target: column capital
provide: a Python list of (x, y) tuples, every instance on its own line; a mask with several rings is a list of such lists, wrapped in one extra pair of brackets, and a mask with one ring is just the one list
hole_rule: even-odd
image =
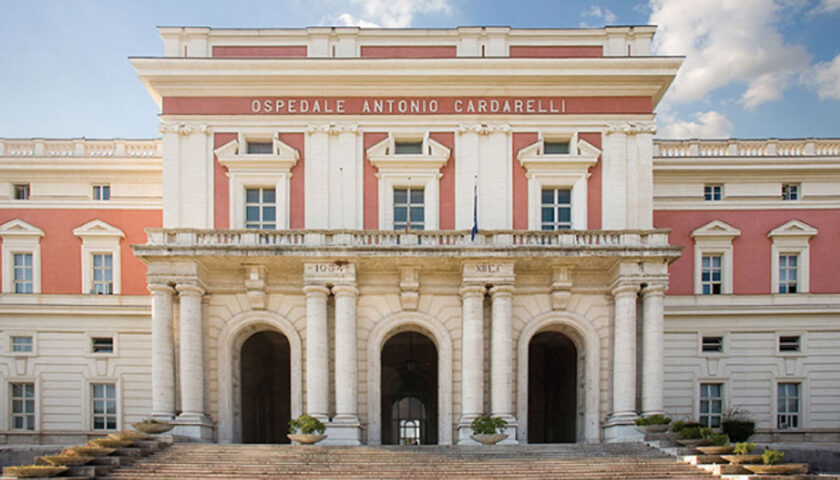
[(318, 294), (329, 295), (330, 291), (324, 284), (309, 284), (304, 286), (302, 290), (305, 295)]
[(206, 290), (196, 283), (178, 283), (174, 289), (182, 296), (203, 296)]
[(171, 295), (175, 293), (175, 289), (171, 285), (164, 283), (149, 283), (147, 287), (151, 294), (169, 294)]
[(499, 285), (495, 285), (489, 289), (489, 293), (492, 297), (503, 296), (512, 296), (515, 291), (515, 287), (510, 284), (503, 284)]
[(351, 296), (355, 297), (359, 294), (359, 290), (357, 289), (355, 285), (349, 284), (337, 284), (332, 287), (332, 292), (336, 297), (343, 296)]
[(485, 295), (486, 291), (486, 287), (482, 285), (472, 284), (463, 284), (460, 289), (460, 293), (462, 297), (479, 296)]
[(641, 293), (644, 297), (651, 295), (660, 296), (664, 296), (666, 291), (668, 287), (667, 283), (648, 283), (645, 287), (641, 289)]
[(617, 298), (623, 296), (636, 296), (640, 290), (640, 286), (635, 283), (618, 283), (611, 289), (611, 293), (614, 298)]

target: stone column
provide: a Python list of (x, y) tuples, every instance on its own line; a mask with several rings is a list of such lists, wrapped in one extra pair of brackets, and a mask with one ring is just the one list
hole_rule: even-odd
[(510, 285), (497, 285), (490, 289), (492, 302), (491, 359), (491, 411), (493, 416), (502, 417), (509, 421), (513, 421), (513, 405), (512, 398), (513, 384), (512, 380), (513, 372), (513, 351), (512, 328), (511, 306), (514, 287)]
[(151, 339), (152, 343), (152, 418), (160, 420), (173, 420), (175, 411), (175, 381), (174, 358), (174, 344), (172, 328), (173, 320), (173, 297), (175, 290), (166, 284), (154, 283), (148, 287), (152, 295)]
[(484, 286), (474, 285), (464, 285), (460, 290), (462, 298), (462, 356), (461, 360), (462, 384), (462, 415), (459, 430), (459, 442), (469, 438), (469, 424), (475, 416), (483, 414), (484, 354), (483, 315), (483, 306), (485, 291)]
[(642, 358), (642, 413), (646, 416), (657, 414), (663, 414), (664, 350), (664, 310), (663, 305), (666, 286), (662, 284), (650, 284), (642, 290), (643, 302)]
[(332, 290), (335, 296), (336, 312), (335, 329), (336, 327), (335, 346), (336, 420), (358, 422), (358, 387), (356, 309), (358, 290), (354, 285), (335, 285)]
[(201, 423), (204, 419), (204, 390), (203, 338), (202, 321), (202, 298), (204, 291), (199, 285), (187, 283), (179, 283), (176, 287), (180, 300), (180, 363), (181, 413), (178, 419), (190, 423)]
[(612, 290), (615, 306), (614, 331), (614, 345), (612, 381), (613, 387), (612, 395), (613, 405), (613, 411), (608, 424), (621, 426), (632, 425), (637, 415), (635, 407), (637, 371), (636, 366), (636, 302), (639, 289), (638, 285), (632, 284), (620, 284)]
[(327, 297), (329, 290), (323, 285), (306, 285), (303, 290), (306, 297), (306, 361), (307, 409), (306, 413), (323, 421), (328, 421), (329, 391), (328, 346), (327, 315)]

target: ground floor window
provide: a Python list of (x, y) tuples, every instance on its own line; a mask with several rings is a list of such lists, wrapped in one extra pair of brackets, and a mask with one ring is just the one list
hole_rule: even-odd
[(33, 383), (10, 383), (11, 397), (11, 417), (13, 430), (20, 430), (35, 431), (35, 387)]
[(777, 408), (778, 412), (777, 417), (777, 428), (782, 429), (795, 428), (799, 427), (800, 395), (800, 383), (780, 383), (778, 386)]
[(723, 397), (723, 385), (718, 383), (704, 383), (700, 385), (700, 409), (699, 422), (704, 426), (714, 428), (718, 428), (721, 424)]
[(116, 385), (112, 383), (100, 383), (96, 384), (92, 384), (92, 426), (93, 430), (115, 430), (117, 427), (117, 413), (116, 390)]

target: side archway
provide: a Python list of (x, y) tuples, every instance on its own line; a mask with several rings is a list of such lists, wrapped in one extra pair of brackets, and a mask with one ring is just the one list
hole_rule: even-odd
[(241, 413), (237, 407), (241, 393), (241, 382), (234, 380), (240, 370), (240, 353), (243, 343), (253, 334), (264, 331), (274, 331), (283, 334), (288, 340), (291, 366), (290, 379), (291, 415), (293, 419), (302, 413), (302, 351), (300, 338), (293, 324), (278, 314), (267, 311), (251, 311), (238, 314), (226, 322), (224, 328), (220, 331), (217, 346), (219, 411), (218, 416), (218, 443), (229, 443), (241, 441)]
[(519, 421), (517, 432), (517, 440), (521, 443), (527, 443), (528, 435), (527, 429), (529, 382), (529, 348), (531, 340), (537, 333), (555, 330), (568, 335), (577, 349), (579, 357), (583, 357), (581, 372), (584, 380), (583, 394), (581, 400), (583, 412), (581, 439), (588, 443), (596, 443), (600, 441), (599, 419), (600, 395), (599, 377), (600, 365), (600, 343), (598, 332), (590, 322), (582, 316), (569, 312), (552, 312), (532, 319), (521, 332), (517, 347), (517, 417)]
[(435, 344), (438, 354), (438, 445), (452, 445), (452, 341), (447, 329), (440, 321), (428, 315), (417, 312), (399, 312), (386, 317), (376, 323), (368, 338), (367, 361), (368, 403), (368, 445), (381, 445), (382, 426), (381, 421), (381, 352), (387, 340), (398, 333), (409, 331), (415, 331), (427, 335)]

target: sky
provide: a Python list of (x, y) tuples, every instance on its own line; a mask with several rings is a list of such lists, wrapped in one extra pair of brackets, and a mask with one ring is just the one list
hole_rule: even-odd
[(658, 25), (653, 47), (657, 55), (685, 55), (685, 62), (663, 102), (657, 107), (658, 138), (777, 138), (840, 137), (840, 0), (303, 0), (142, 0), (0, 0), (0, 138), (157, 138), (158, 110), (127, 59), (132, 56), (162, 56), (163, 49), (156, 26), (265, 27), (301, 27), (321, 25), (358, 25), (364, 27), (448, 28), (479, 25), (571, 28), (613, 25)]

